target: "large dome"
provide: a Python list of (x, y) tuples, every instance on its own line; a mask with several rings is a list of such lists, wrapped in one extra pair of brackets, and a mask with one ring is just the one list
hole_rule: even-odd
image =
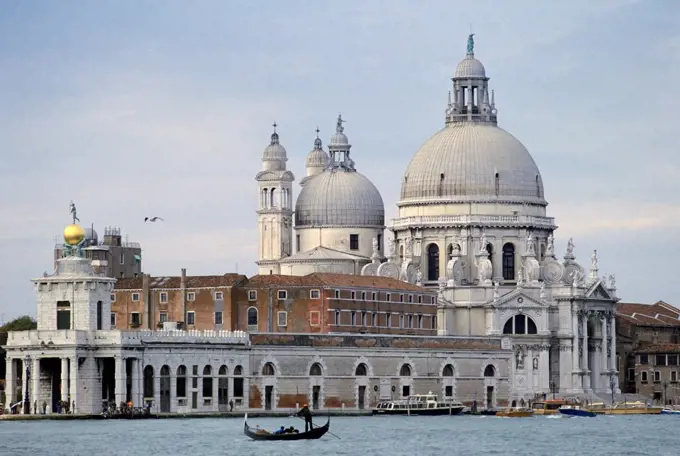
[(407, 169), (402, 182), (400, 206), (412, 203), (473, 202), (513, 202), (546, 205), (542, 180), (538, 167), (525, 147), (513, 136), (504, 130), (490, 123), (461, 122), (453, 123), (441, 130), (425, 142), (416, 153)]
[(339, 168), (327, 169), (310, 179), (302, 189), (297, 199), (295, 213), (295, 227), (319, 227), (323, 226), (346, 227), (350, 226), (355, 227), (383, 227), (385, 219), (383, 200), (377, 188), (364, 176), (358, 172)]

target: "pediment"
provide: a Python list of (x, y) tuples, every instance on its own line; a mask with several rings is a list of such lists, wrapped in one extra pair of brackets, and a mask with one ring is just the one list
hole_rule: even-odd
[(599, 281), (592, 285), (588, 290), (585, 295), (585, 299), (596, 300), (602, 300), (611, 301), (616, 300), (611, 294), (605, 287), (600, 279)]
[(516, 289), (499, 297), (496, 302), (492, 302), (493, 307), (516, 308), (540, 308), (547, 307), (548, 303), (530, 296), (524, 290)]

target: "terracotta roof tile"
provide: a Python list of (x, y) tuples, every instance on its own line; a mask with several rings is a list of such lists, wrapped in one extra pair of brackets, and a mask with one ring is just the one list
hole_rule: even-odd
[(637, 349), (634, 353), (647, 353), (651, 354), (656, 353), (660, 354), (671, 353), (680, 353), (680, 344), (652, 344)]
[[(210, 276), (186, 276), (186, 283), (185, 285), (187, 289), (194, 288), (226, 287), (239, 285), (247, 280), (246, 276), (239, 274), (227, 273), (229, 274)], [(149, 277), (149, 285), (151, 289), (167, 289), (180, 288), (181, 284), (181, 276), (173, 276), (167, 277), (162, 276), (158, 277)], [(143, 279), (140, 277), (134, 278), (118, 279), (114, 288), (119, 290), (130, 289), (143, 289)]]
[(302, 276), (276, 275), (272, 274), (270, 275), (256, 275), (250, 278), (244, 286), (254, 288), (272, 286), (298, 286), (302, 287), (311, 286), (318, 286), (320, 283), (309, 279), (309, 276)]
[(436, 290), (429, 289), (411, 284), (400, 280), (384, 277), (372, 276), (349, 275), (329, 273), (314, 273), (307, 276), (316, 280), (328, 286), (364, 288), (369, 288), (410, 291), (418, 293), (436, 293)]
[(680, 310), (669, 304), (659, 300), (659, 302), (652, 304), (626, 303), (620, 303), (617, 307), (616, 313), (620, 318), (624, 318), (628, 321), (634, 324), (652, 326), (680, 326)]
[(127, 278), (117, 279), (114, 286), (114, 289), (121, 290), (142, 289), (143, 285), (143, 280), (140, 276), (135, 278)]

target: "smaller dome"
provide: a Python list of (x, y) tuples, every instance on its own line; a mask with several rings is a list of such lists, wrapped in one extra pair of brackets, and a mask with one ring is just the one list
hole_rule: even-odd
[(92, 245), (96, 245), (98, 242), (98, 233), (92, 228), (89, 227), (84, 229), (85, 235), (85, 239), (88, 243)]
[(324, 167), (328, 165), (329, 160), (329, 156), (321, 147), (313, 149), (307, 156), (306, 161), (306, 167), (319, 167), (323, 166)]
[(265, 161), (274, 160), (287, 161), (287, 153), (285, 149), (279, 142), (279, 136), (275, 131), (271, 136), (271, 140), (270, 145), (267, 146), (264, 151), (262, 160)]
[(349, 143), (347, 136), (343, 133), (342, 132), (338, 132), (331, 137), (329, 145), (335, 146), (336, 145), (348, 145)]
[(75, 246), (81, 243), (85, 238), (86, 234), (84, 229), (80, 225), (76, 224), (72, 224), (67, 226), (64, 230), (63, 235), (65, 243), (71, 246)]
[(468, 56), (459, 63), (455, 71), (454, 78), (486, 78), (485, 69), (482, 63), (478, 60), (472, 55), (468, 54)]

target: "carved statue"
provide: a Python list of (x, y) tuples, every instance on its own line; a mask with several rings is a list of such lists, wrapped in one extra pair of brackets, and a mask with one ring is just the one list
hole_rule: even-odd
[(395, 254), (395, 241), (393, 237), (394, 236), (388, 236), (387, 240), (388, 242), (388, 253), (390, 258), (393, 258)]
[(444, 293), (446, 285), (446, 281), (444, 278), (440, 278), (438, 282), (438, 291), (441, 296)]
[(547, 239), (547, 249), (546, 255), (550, 257), (550, 256), (554, 255), (554, 237), (552, 233), (550, 233)]
[(420, 268), (417, 268), (416, 275), (416, 284), (421, 284), (422, 282), (422, 278), (423, 276)]
[(610, 288), (611, 289), (615, 289), (616, 287), (616, 279), (615, 274), (611, 274), (610, 276), (609, 274)]
[(519, 369), (523, 369), (524, 367), (524, 354), (521, 348), (517, 350), (516, 355), (516, 368)]
[(541, 282), (540, 287), (540, 298), (545, 298), (545, 282)]
[(500, 296), (499, 289), (500, 283), (496, 281), (493, 286), (493, 296), (494, 300), (498, 299)]
[(528, 233), (526, 240), (526, 250), (527, 254), (535, 254), (535, 246), (533, 240), (532, 234)]
[(405, 239), (405, 257), (409, 259), (411, 258), (412, 254), (412, 239), (410, 236)]
[(73, 219), (73, 224), (75, 224), (80, 221), (78, 217), (77, 216), (77, 209), (72, 199), (69, 206), (69, 211)]
[(539, 362), (537, 357), (534, 357), (533, 360), (533, 369), (534, 371), (538, 370), (538, 366)]
[(518, 272), (516, 280), (516, 282), (518, 286), (523, 285), (524, 281), (524, 271), (525, 273), (524, 265), (521, 265)]
[(486, 248), (488, 241), (485, 233), (482, 233), (480, 240), (480, 245), (479, 252), (482, 253), (486, 253)]
[(474, 35), (473, 33), (468, 36), (467, 47), (467, 53), (469, 54), (473, 54), (474, 50), (474, 38), (473, 40)]
[(374, 237), (372, 240), (372, 243), (373, 253), (377, 253), (379, 250), (379, 248), (378, 239)]
[(592, 269), (597, 269), (598, 265), (597, 250), (594, 250), (592, 255), (591, 256), (591, 265)]
[(578, 287), (582, 277), (582, 274), (580, 270), (579, 269), (575, 269), (571, 276), (573, 280), (573, 285), (574, 287)]
[(573, 252), (574, 248), (573, 238), (569, 238), (566, 251), (567, 256), (573, 256)]

